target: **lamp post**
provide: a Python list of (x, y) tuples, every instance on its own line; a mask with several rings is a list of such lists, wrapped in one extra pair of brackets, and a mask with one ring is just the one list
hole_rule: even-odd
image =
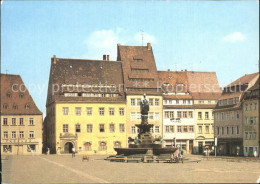
[(217, 154), (217, 147), (218, 137), (219, 136), (215, 137), (215, 142), (214, 140), (215, 144), (215, 158)]
[(181, 119), (180, 121), (180, 118), (171, 118), (170, 121), (174, 123), (175, 128), (174, 129), (174, 136), (175, 136), (174, 141), (174, 145), (176, 148), (176, 138), (177, 130), (177, 126), (176, 122), (180, 123)]

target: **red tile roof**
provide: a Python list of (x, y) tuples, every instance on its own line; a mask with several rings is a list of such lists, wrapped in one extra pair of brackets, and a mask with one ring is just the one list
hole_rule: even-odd
[[(47, 105), (55, 101), (91, 102), (121, 102), (125, 100), (121, 62), (114, 61), (100, 60), (73, 59), (58, 58), (54, 57), (56, 58), (52, 58), (51, 68), (49, 80), (49, 86), (48, 90)], [(65, 97), (63, 93), (69, 91), (74, 93), (82, 92), (103, 94), (105, 93), (107, 94), (112, 93), (120, 95), (116, 98), (112, 97)], [(59, 86), (59, 90), (52, 95), (52, 88), (53, 84)], [(80, 87), (73, 88), (65, 85), (71, 85), (75, 86), (78, 85), (85, 85), (84, 88)], [(115, 88), (111, 88), (107, 87), (105, 91), (104, 85), (110, 86), (114, 84)], [(66, 86), (63, 89), (62, 86)]]
[(227, 87), (234, 86), (238, 85), (247, 84), (256, 77), (259, 76), (259, 73), (253, 73), (251, 74), (245, 74), (245, 75), (241, 77), (229, 84), (230, 85), (225, 86), (225, 88)]
[(38, 108), (21, 78), (20, 75), (2, 74), (1, 75), (1, 105), (1, 114), (4, 115), (42, 115), (42, 113)]
[[(122, 62), (124, 81), (126, 88), (138, 89), (150, 89), (150, 92), (154, 91), (156, 95), (158, 77), (156, 65), (152, 49), (152, 47), (148, 46), (125, 46), (118, 44), (118, 53), (117, 60)], [(126, 93), (128, 94), (128, 90)], [(133, 94), (133, 89), (132, 92)]]

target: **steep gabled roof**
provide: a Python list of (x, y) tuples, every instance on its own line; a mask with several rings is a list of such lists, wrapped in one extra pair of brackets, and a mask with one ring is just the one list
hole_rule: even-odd
[[(75, 59), (59, 58), (55, 57), (52, 60), (49, 81), (47, 104), (49, 104), (54, 101), (61, 102), (75, 101), (76, 102), (109, 102), (124, 101), (125, 99), (123, 87), (123, 82), (122, 69), (121, 62), (114, 61), (100, 60)], [(115, 93), (119, 95), (118, 97), (105, 98), (93, 97), (84, 97), (80, 96), (76, 97), (65, 97), (63, 92), (70, 92), (76, 92), (97, 93), (101, 94), (104, 93), (108, 94), (111, 93)], [(110, 86), (112, 85), (116, 87), (112, 89), (108, 87), (106, 89), (105, 86)], [(77, 86), (77, 88), (72, 89), (69, 85)], [(55, 88), (56, 85), (59, 88)]]
[(150, 89), (150, 92), (153, 93), (157, 94), (157, 89), (156, 91), (158, 78), (156, 65), (151, 45), (148, 42), (147, 46), (125, 46), (118, 44), (118, 53), (117, 60), (122, 62), (124, 81), (126, 88), (139, 89)]
[(1, 114), (4, 115), (42, 115), (42, 112), (39, 110), (34, 101), (20, 76), (20, 75), (1, 74)]

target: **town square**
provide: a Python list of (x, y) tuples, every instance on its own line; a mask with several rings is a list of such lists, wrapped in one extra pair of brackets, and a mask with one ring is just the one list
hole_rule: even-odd
[(1, 72), (0, 76), (1, 96), (0, 103), (1, 137), (1, 182), (6, 183), (260, 183), (260, 156), (259, 93), (259, 1), (112, 1), (1, 1)]

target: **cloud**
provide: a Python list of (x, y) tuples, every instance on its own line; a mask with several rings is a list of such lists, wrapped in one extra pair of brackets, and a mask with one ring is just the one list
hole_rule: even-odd
[(222, 40), (222, 41), (227, 42), (233, 42), (244, 41), (245, 40), (245, 36), (241, 33), (239, 32), (236, 32), (229, 34), (223, 37)]
[[(103, 54), (110, 55), (110, 60), (116, 60), (117, 58), (117, 43), (119, 43), (123, 45), (141, 45), (142, 41), (141, 32), (134, 33), (134, 34), (128, 32), (130, 31), (127, 30), (119, 27), (115, 29), (102, 30), (98, 30), (93, 32), (84, 40), (84, 44), (86, 45), (86, 51), (82, 57), (80, 58), (93, 59), (102, 59)], [(143, 33), (143, 43), (145, 46), (147, 42), (156, 43), (156, 38), (152, 35), (147, 33)]]

